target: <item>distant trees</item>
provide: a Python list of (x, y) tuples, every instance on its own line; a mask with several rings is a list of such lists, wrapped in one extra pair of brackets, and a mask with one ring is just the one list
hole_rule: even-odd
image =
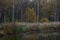
[(49, 2), (47, 8), (47, 14), (46, 15), (49, 20), (49, 21), (53, 21), (53, 17), (54, 17), (52, 8), (52, 4), (53, 3)]
[[(8, 22), (12, 21), (13, 14), (12, 16), (13, 12), (13, 5), (14, 7), (18, 5), (18, 1), (16, 0), (12, 1), (14, 0), (1, 0), (1, 4), (0, 8), (2, 5), (2, 10), (0, 11), (4, 12), (0, 14), (4, 14), (1, 16), (3, 16), (3, 20), (4, 22)], [(1, 19), (2, 19), (2, 18), (1, 17)]]
[[(35, 0), (33, 2), (29, 2), (30, 1), (24, 0), (24, 1), (22, 0), (19, 1), (19, 0), (2, 0), (0, 1), (0, 7), (1, 9), (0, 9), (1, 11), (0, 11), (1, 17), (0, 18), (2, 20), (3, 19), (4, 21), (7, 21), (10, 22), (14, 20), (14, 21), (18, 21), (18, 20), (21, 21), (22, 18), (22, 22), (36, 22), (37, 20), (40, 21), (41, 19), (43, 19), (42, 17), (47, 18), (49, 21), (53, 21), (54, 19), (53, 7), (52, 6), (53, 4), (52, 4), (53, 2), (51, 3), (51, 1), (50, 2), (47, 2), (47, 0), (43, 0), (43, 1), (42, 0)], [(59, 10), (60, 7), (59, 6), (59, 1), (57, 6), (58, 7), (57, 14), (59, 14), (60, 15), (60, 13), (58, 13), (58, 12), (60, 12)], [(37, 16), (39, 16), (39, 18), (37, 19)], [(1, 8), (1, 6), (3, 7)], [(40, 2), (38, 3), (38, 2)], [(38, 5), (38, 4), (40, 4)], [(38, 7), (40, 7), (38, 8)], [(23, 1), (23, 2), (22, 2)], [(1, 9), (2, 9), (2, 10)], [(57, 15), (56, 15), (57, 16)], [(60, 18), (60, 17), (59, 18)]]
[[(59, 14), (60, 15), (60, 1), (58, 0), (57, 1), (57, 10)], [(59, 22), (60, 20), (60, 16), (59, 17)]]

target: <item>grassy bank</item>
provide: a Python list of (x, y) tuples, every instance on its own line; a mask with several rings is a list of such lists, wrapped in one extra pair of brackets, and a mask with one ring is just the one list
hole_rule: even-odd
[(27, 25), (29, 26), (25, 25), (18, 25), (14, 24), (10, 24), (8, 25), (4, 25), (6, 26), (1, 25), (0, 30), (0, 40), (60, 40), (60, 25), (57, 25), (55, 28), (55, 25), (45, 26), (41, 27), (40, 25), (29, 25), (31, 26)]

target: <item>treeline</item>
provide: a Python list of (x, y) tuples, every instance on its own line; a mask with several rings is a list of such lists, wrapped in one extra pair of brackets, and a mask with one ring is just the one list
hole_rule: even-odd
[[(60, 13), (60, 10), (59, 12), (60, 7), (58, 6), (60, 6), (58, 1), (58, 5), (54, 5), (54, 2), (49, 1), (48, 3), (46, 0), (41, 1), (43, 0), (35, 0), (30, 2), (29, 0), (24, 0), (26, 1), (22, 0), (0, 0), (0, 22), (13, 22), (13, 21), (17, 22), (15, 21), (20, 22), (38, 22), (36, 21), (41, 22), (49, 22), (56, 21), (60, 21), (60, 15), (59, 17)], [(55, 2), (55, 4), (56, 4), (56, 3)]]

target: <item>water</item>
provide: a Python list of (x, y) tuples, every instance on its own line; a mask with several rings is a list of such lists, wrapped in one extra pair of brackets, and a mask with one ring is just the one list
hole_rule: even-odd
[(60, 35), (49, 35), (45, 34), (47, 35), (43, 34), (45, 35), (41, 35), (34, 33), (30, 34), (25, 34), (25, 37), (24, 34), (20, 35), (20, 34), (7, 36), (0, 38), (0, 40), (35, 40), (33, 39), (42, 40), (60, 40)]
[[(28, 23), (26, 28), (26, 25), (21, 25), (17, 26), (15, 30), (16, 34), (11, 34), (9, 35), (5, 34), (7, 35), (0, 36), (0, 40), (60, 40), (60, 30), (59, 32), (57, 31), (43, 31), (40, 27), (43, 25), (39, 25), (39, 30), (27, 30), (26, 29), (27, 27), (31, 27), (31, 26), (34, 27), (31, 25), (29, 26)], [(43, 28), (47, 28), (45, 26), (45, 24)], [(53, 26), (50, 25), (50, 27), (54, 28), (53, 27)], [(25, 29), (26, 31), (24, 32)], [(38, 26), (37, 25), (37, 27), (38, 27)], [(49, 26), (48, 25), (48, 27), (49, 27)], [(1, 35), (1, 32), (0, 34)]]

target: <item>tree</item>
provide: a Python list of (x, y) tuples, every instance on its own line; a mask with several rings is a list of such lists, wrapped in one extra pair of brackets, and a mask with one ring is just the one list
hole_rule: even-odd
[[(4, 21), (7, 21), (8, 20), (9, 21), (10, 19), (13, 21), (14, 20), (14, 9), (16, 6), (20, 6), (20, 1), (19, 0), (2, 0), (1, 3), (2, 4), (3, 8), (2, 10), (5, 10), (3, 11), (4, 12), (3, 14), (4, 14)], [(12, 12), (11, 12), (11, 9), (12, 9)], [(10, 16), (12, 17), (10, 18)], [(11, 15), (12, 15), (12, 16)]]
[(60, 15), (59, 17), (60, 13), (60, 0), (57, 0), (57, 7), (59, 19), (60, 22)]
[(47, 8), (47, 14), (46, 15), (49, 20), (49, 21), (53, 21), (53, 15), (52, 8), (52, 4), (53, 3), (49, 2)]
[(34, 10), (34, 8), (27, 8), (26, 13), (24, 18), (26, 19), (23, 19), (27, 22), (36, 22), (36, 14)]

